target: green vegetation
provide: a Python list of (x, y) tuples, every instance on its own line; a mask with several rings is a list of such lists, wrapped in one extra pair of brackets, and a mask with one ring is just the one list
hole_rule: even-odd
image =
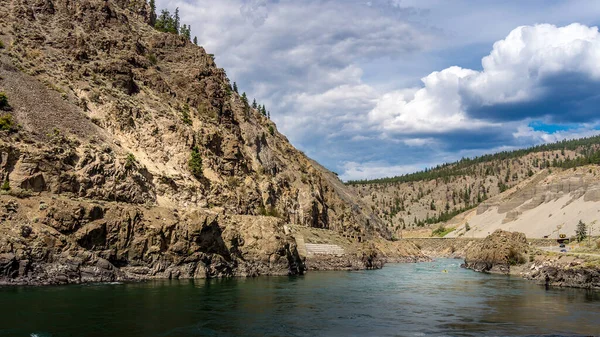
[(453, 227), (447, 228), (442, 225), (440, 225), (440, 226), (433, 230), (432, 232), (432, 236), (444, 237), (445, 236), (451, 232), (455, 230), (455, 228)]
[(578, 242), (580, 242), (584, 240), (587, 236), (587, 227), (585, 223), (581, 220), (579, 220), (579, 221), (576, 228), (576, 237)]
[(508, 263), (511, 265), (517, 265), (525, 263), (526, 261), (525, 257), (520, 253), (512, 248), (510, 248), (509, 251), (507, 258), (508, 258)]
[[(161, 10), (160, 15), (156, 16), (156, 8), (155, 1), (151, 0), (149, 4), (151, 8), (150, 21), (150, 25), (156, 29), (160, 31), (179, 35), (185, 37), (189, 42), (191, 39), (191, 25), (185, 24), (181, 25), (179, 12), (179, 8), (176, 8), (175, 13), (171, 14), (169, 10), (165, 9)], [(194, 37), (193, 43), (197, 45), (198, 43), (197, 37)]]
[(194, 147), (188, 161), (188, 167), (190, 171), (197, 179), (201, 179), (203, 176), (202, 159), (199, 152), (198, 147)]
[(146, 55), (148, 56), (147, 57), (150, 62), (152, 65), (156, 65), (158, 62), (157, 58), (154, 54), (150, 53)]
[(7, 131), (9, 131), (13, 130), (14, 126), (14, 124), (12, 120), (12, 115), (10, 114), (5, 114), (0, 116), (0, 130)]
[(189, 25), (184, 24), (181, 28), (180, 31), (180, 35), (186, 38), (186, 40), (190, 41), (191, 39), (191, 25), (187, 26)]
[(0, 92), (0, 110), (1, 110), (5, 109), (9, 107), (8, 101), (8, 97), (7, 96), (4, 92)]
[(435, 224), (441, 222), (445, 222), (451, 219), (455, 216), (473, 208), (477, 205), (468, 205), (468, 206), (450, 211), (446, 211), (439, 213), (439, 215), (428, 216), (425, 220), (418, 220), (415, 216), (415, 226), (419, 227), (423, 227), (427, 224)]
[(266, 209), (264, 205), (261, 205), (258, 210), (259, 215), (266, 216), (277, 217), (281, 217), (280, 213), (279, 213), (275, 207), (271, 206), (270, 206), (267, 208)]
[(155, 0), (150, 0), (149, 2), (150, 10), (151, 8), (150, 17), (150, 25), (153, 26), (156, 24), (156, 7)]
[(234, 80), (233, 87), (233, 91), (236, 93), (238, 93), (238, 89), (237, 84)]
[[(493, 154), (470, 158), (464, 158), (458, 161), (451, 163), (447, 163), (413, 173), (399, 176), (369, 180), (354, 180), (346, 182), (348, 185), (371, 184), (402, 183), (438, 179), (448, 179), (449, 177), (467, 175), (473, 173), (475, 164), (519, 158), (528, 154), (537, 152), (565, 150), (576, 151), (581, 155), (575, 158), (567, 158), (564, 160), (551, 160), (534, 161), (534, 164), (541, 168), (552, 167), (571, 168), (591, 164), (600, 164), (600, 136), (594, 136), (572, 140), (564, 140), (560, 142), (540, 145), (524, 149), (512, 151), (505, 151)], [(509, 173), (504, 179), (506, 183), (512, 176)], [(499, 184), (500, 189), (507, 188), (504, 183)]]
[(275, 131), (273, 126), (271, 125), (270, 124), (268, 128), (270, 135), (274, 136), (272, 135), (274, 135), (274, 131)]
[(158, 30), (164, 32), (175, 34), (179, 34), (180, 27), (179, 24), (179, 9), (177, 8), (174, 16), (167, 9), (163, 9), (160, 14), (157, 18), (154, 27)]
[(8, 180), (5, 180), (1, 187), (0, 188), (3, 191), (10, 191), (11, 189), (10, 184)]
[(182, 110), (181, 109), (182, 120), (185, 124), (190, 125), (192, 125), (192, 121), (190, 117), (189, 105), (188, 104), (184, 104)]
[(0, 49), (4, 49), (5, 48), (4, 44), (2, 40), (0, 40)]
[(135, 157), (132, 153), (128, 153), (126, 157), (125, 165), (124, 165), (127, 170), (133, 168), (136, 163), (137, 162)]

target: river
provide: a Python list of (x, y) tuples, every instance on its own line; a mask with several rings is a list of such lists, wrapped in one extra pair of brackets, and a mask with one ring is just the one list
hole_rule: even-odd
[(550, 289), (513, 277), (482, 274), (459, 268), (460, 260), (444, 259), (431, 262), (412, 264), (389, 264), (382, 270), (350, 272), (312, 272), (300, 277), (262, 277), (250, 279), (161, 281), (118, 284), (97, 284), (43, 287), (0, 287), (0, 336), (53, 337), (101, 337), (149, 336), (156, 337), (218, 336), (416, 336), (439, 335), (600, 335), (600, 292), (577, 289)]

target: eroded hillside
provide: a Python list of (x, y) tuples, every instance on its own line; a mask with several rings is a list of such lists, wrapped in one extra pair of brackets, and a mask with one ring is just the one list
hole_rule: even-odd
[[(599, 158), (600, 136), (587, 139), (577, 140), (545, 145), (535, 148), (484, 156), (480, 158), (462, 160), (456, 163), (448, 164), (426, 171), (406, 176), (368, 181), (351, 182), (349, 187), (384, 220), (396, 237), (407, 236), (430, 236), (433, 229), (442, 224), (449, 223), (448, 229), (452, 228), (472, 210), (502, 194), (510, 193), (511, 189), (533, 179), (538, 175), (564, 171), (564, 175), (578, 181), (582, 173), (569, 168), (597, 162)], [(495, 230), (491, 227), (476, 236), (484, 237)], [(576, 190), (567, 190), (563, 191), (568, 194)], [(443, 230), (438, 235), (446, 235)]]
[(597, 235), (600, 229), (597, 224), (600, 219), (600, 169), (596, 166), (585, 166), (576, 168), (555, 170), (551, 173), (547, 169), (528, 180), (501, 194), (482, 203), (475, 209), (449, 221), (449, 226), (457, 228), (446, 237), (484, 237), (498, 229), (521, 232), (530, 238), (541, 238), (545, 237), (557, 239), (561, 233), (569, 237), (576, 237), (577, 224), (581, 221), (588, 226), (588, 234)]
[(160, 32), (148, 25), (150, 17), (148, 5), (143, 0), (81, 1), (47, 0), (0, 0), (0, 42), (0, 89), (7, 97), (0, 140), (2, 193), (2, 236), (0, 246), (2, 261), (0, 272), (5, 279), (26, 282), (34, 277), (70, 282), (135, 277), (258, 275), (264, 273), (298, 273), (302, 269), (293, 238), (284, 232), (284, 224), (332, 230), (353, 241), (392, 236), (379, 218), (349, 194), (338, 178), (295, 149), (277, 129), (275, 124), (234, 92), (224, 70), (217, 67), (213, 56), (181, 36)]

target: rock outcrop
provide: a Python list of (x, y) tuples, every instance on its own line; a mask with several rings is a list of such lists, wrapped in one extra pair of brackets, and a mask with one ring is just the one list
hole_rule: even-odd
[[(0, 0), (0, 39), (6, 48), (0, 49), (0, 89), (9, 99), (14, 127), (0, 131), (0, 173), (2, 212), (0, 251), (0, 280), (4, 283), (61, 283), (161, 277), (201, 277), (246, 276), (265, 274), (300, 273), (305, 269), (296, 252), (294, 239), (283, 233), (284, 224), (326, 229), (360, 241), (392, 237), (382, 221), (348, 193), (337, 177), (293, 147), (269, 119), (251, 107), (233, 90), (224, 70), (216, 67), (214, 56), (179, 35), (158, 32), (147, 24), (150, 9), (144, 0), (29, 1), (25, 0)], [(373, 259), (366, 258), (363, 267), (371, 267)]]
[(596, 265), (590, 265), (584, 261), (567, 256), (551, 257), (547, 256), (526, 266), (520, 275), (526, 279), (535, 281), (548, 287), (569, 287), (591, 289), (600, 289), (600, 266)]
[[(298, 253), (295, 240), (284, 233), (282, 220), (272, 217), (237, 215), (228, 215), (211, 210), (180, 211), (158, 207), (148, 209), (123, 203), (78, 201), (59, 198), (30, 198), (23, 200), (3, 197), (0, 201), (0, 214), (3, 224), (0, 228), (0, 284), (48, 284), (136, 280), (152, 278), (204, 278), (217, 277), (300, 274), (305, 270), (304, 263)], [(27, 218), (32, 215), (36, 215), (32, 222)]]
[(525, 235), (522, 233), (497, 230), (482, 241), (476, 242), (467, 250), (465, 260), (464, 267), (480, 272), (487, 272), (494, 273), (509, 274), (511, 266), (523, 264), (527, 261), (527, 256), (529, 248)]

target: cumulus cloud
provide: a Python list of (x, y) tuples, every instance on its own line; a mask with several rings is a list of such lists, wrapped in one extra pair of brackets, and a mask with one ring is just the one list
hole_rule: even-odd
[(596, 111), (599, 101), (598, 90), (600, 86), (600, 36), (597, 27), (589, 27), (579, 24), (573, 24), (563, 27), (546, 24), (531, 26), (522, 26), (515, 29), (504, 39), (495, 43), (490, 54), (482, 59), (482, 71), (453, 66), (438, 72), (434, 72), (422, 79), (423, 87), (392, 92), (384, 95), (379, 99), (376, 108), (369, 113), (369, 120), (383, 130), (401, 133), (442, 133), (455, 130), (465, 130), (499, 126), (498, 122), (544, 116), (563, 121), (571, 119), (577, 120), (598, 118)]

